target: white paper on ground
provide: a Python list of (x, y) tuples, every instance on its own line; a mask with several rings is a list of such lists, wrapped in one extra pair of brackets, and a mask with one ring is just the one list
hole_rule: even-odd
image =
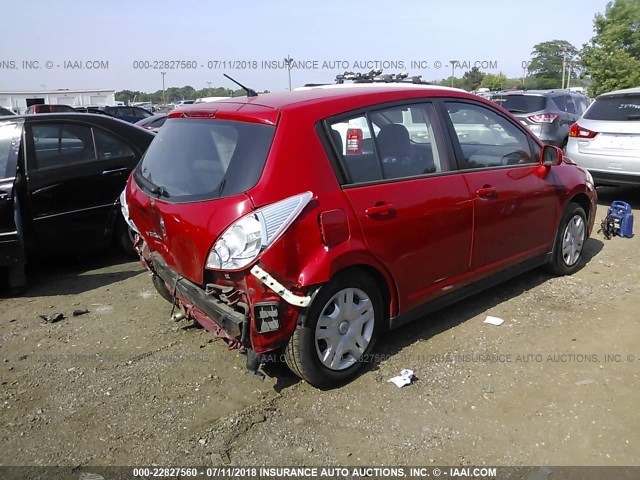
[(483, 323), (499, 326), (500, 325), (504, 322), (504, 320), (500, 318), (492, 316), (487, 316)]
[(395, 384), (399, 388), (411, 384), (413, 379), (414, 375), (413, 371), (409, 369), (404, 369), (400, 372), (400, 376), (393, 377), (388, 381)]

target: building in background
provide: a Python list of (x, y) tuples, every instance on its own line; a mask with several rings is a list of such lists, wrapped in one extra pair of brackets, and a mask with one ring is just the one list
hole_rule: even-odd
[(73, 106), (89, 106), (116, 105), (114, 90), (100, 89), (85, 89), (79, 90), (59, 89), (57, 90), (21, 91), (0, 91), (0, 106), (10, 109), (17, 113), (25, 113), (28, 107), (39, 104), (63, 104)]

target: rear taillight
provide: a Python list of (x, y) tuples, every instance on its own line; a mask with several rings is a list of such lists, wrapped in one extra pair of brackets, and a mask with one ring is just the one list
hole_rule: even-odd
[(348, 128), (347, 132), (346, 141), (346, 154), (362, 154), (362, 147), (363, 133), (362, 129), (358, 128)]
[(239, 270), (253, 262), (263, 251), (274, 243), (294, 221), (313, 197), (312, 192), (305, 192), (261, 208), (242, 217), (226, 229), (214, 244), (209, 253), (206, 264), (206, 269), (221, 270)]
[(532, 115), (528, 117), (528, 119), (535, 123), (543, 123), (550, 124), (554, 122), (558, 117), (558, 115), (556, 114), (535, 114), (537, 115)]
[(570, 128), (569, 132), (569, 136), (577, 138), (590, 139), (594, 138), (598, 133), (581, 127), (575, 122)]

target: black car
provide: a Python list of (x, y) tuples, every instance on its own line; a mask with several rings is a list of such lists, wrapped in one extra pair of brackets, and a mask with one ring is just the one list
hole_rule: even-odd
[(40, 255), (71, 253), (104, 247), (116, 242), (126, 249), (131, 247), (128, 229), (120, 213), (119, 196), (131, 171), (136, 165), (154, 137), (152, 133), (117, 119), (106, 116), (78, 113), (54, 113), (49, 114), (3, 117), (0, 121), (0, 268), (9, 266), (9, 283), (12, 288), (23, 288), (25, 283), (24, 267), (28, 259)]
[(115, 117), (130, 123), (135, 123), (145, 118), (152, 116), (153, 114), (144, 108), (131, 106), (101, 106), (99, 109), (114, 117)]
[(106, 112), (102, 110), (97, 106), (91, 107), (93, 106), (82, 106), (78, 107), (74, 107), (75, 112), (86, 113), (90, 113), (103, 115), (112, 116)]
[(4, 107), (1, 107), (0, 105), (0, 116), (11, 116), (16, 114), (12, 111)]
[(562, 90), (515, 90), (490, 94), (490, 99), (499, 104), (519, 119), (522, 124), (526, 126), (543, 142), (564, 148), (567, 144), (570, 126), (577, 121), (589, 105), (589, 100), (586, 95), (579, 93), (560, 89)]

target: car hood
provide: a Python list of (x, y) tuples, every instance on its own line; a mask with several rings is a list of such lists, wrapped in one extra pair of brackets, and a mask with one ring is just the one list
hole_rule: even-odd
[(127, 200), (130, 216), (140, 234), (153, 250), (161, 254), (167, 264), (181, 275), (198, 284), (204, 284), (204, 266), (211, 248), (220, 235), (235, 221), (252, 210), (254, 206), (249, 196), (244, 193), (208, 201), (184, 203), (170, 203), (164, 199), (148, 196), (130, 177), (127, 188)]

